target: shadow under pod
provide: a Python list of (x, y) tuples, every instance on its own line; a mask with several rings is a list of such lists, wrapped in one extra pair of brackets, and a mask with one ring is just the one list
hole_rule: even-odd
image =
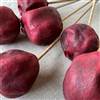
[[(35, 90), (38, 91), (38, 89), (41, 89), (49, 84), (51, 84), (52, 86), (53, 82), (55, 82), (57, 78), (57, 73), (58, 75), (59, 71), (57, 68), (54, 68), (51, 70), (47, 73), (48, 72), (40, 73), (36, 81), (33, 85), (32, 92), (34, 93)], [(55, 66), (54, 65), (54, 67), (55, 67)]]
[(15, 42), (15, 43), (26, 42), (24, 41), (29, 41), (26, 35), (22, 34), (20, 34), (18, 38)]
[[(53, 61), (50, 61), (54, 64), (51, 66), (50, 64), (47, 66), (43, 67), (44, 68), (48, 67), (49, 69), (48, 70), (46, 69), (45, 71), (41, 71), (38, 77), (33, 85), (32, 90), (31, 88), (31, 93), (35, 94), (33, 93), (36, 91), (38, 91), (43, 89), (49, 86), (50, 84), (51, 86), (49, 87), (53, 87), (56, 88), (54, 86), (58, 85), (59, 83), (58, 84), (59, 80), (59, 73), (62, 73), (60, 72), (62, 68), (62, 64), (58, 63), (58, 60), (57, 62)], [(55, 59), (56, 59), (59, 57), (57, 56)], [(43, 66), (39, 66), (41, 67)]]

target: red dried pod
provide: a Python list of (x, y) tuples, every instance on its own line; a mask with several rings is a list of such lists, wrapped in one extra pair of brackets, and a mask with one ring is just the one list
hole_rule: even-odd
[(21, 15), (25, 12), (33, 9), (39, 8), (45, 6), (49, 5), (48, 4), (47, 0), (17, 0), (18, 4), (18, 8)]
[(43, 7), (33, 10), (27, 12), (23, 14), (22, 19), (22, 21), (24, 25), (24, 27), (26, 31), (28, 37), (30, 41), (36, 44), (43, 45), (47, 45), (53, 42), (60, 34), (63, 28), (62, 20), (61, 19), (60, 15), (56, 9), (52, 7)]
[(36, 56), (30, 53), (24, 51), (18, 50), (10, 50), (6, 52), (0, 54), (0, 93), (6, 97), (11, 98), (15, 98), (23, 95), (29, 91), (33, 84), (36, 79), (39, 72), (39, 64), (38, 60)]
[(15, 41), (18, 36), (20, 32), (20, 22), (16, 15), (14, 13), (10, 8), (3, 6), (1, 6), (0, 9), (0, 44), (7, 44)]
[(62, 33), (61, 40), (61, 44), (65, 54), (65, 56), (72, 60), (73, 58), (83, 53), (87, 53), (89, 52), (96, 51), (99, 47), (99, 38), (94, 29), (89, 26), (85, 24), (75, 24), (73, 25), (72, 25), (65, 29)]
[(66, 73), (63, 85), (63, 89), (65, 98), (65, 100), (100, 100), (100, 52), (93, 52), (91, 53), (83, 54), (79, 56), (76, 57), (73, 61), (70, 67)]

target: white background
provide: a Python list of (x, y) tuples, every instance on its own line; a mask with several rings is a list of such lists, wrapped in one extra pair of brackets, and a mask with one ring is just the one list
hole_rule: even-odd
[[(64, 57), (64, 56), (60, 43), (57, 43), (54, 48), (46, 55), (40, 60), (40, 72), (38, 77), (35, 83), (34, 84), (32, 89), (25, 95), (21, 97), (16, 99), (11, 99), (14, 100), (64, 100), (63, 94), (63, 90), (62, 88), (64, 76), (66, 71), (70, 65), (71, 63), (71, 61)], [(46, 47), (40, 46), (35, 45), (29, 42), (28, 39), (27, 39), (23, 37), (19, 37), (18, 41), (15, 43), (8, 45), (0, 45), (0, 52), (3, 52), (10, 49), (19, 49), (34, 53), (35, 55), (39, 55)], [(60, 12), (62, 19), (73, 11), (80, 6), (86, 2), (88, 0), (81, 0), (81, 2), (76, 3), (72, 5), (68, 6), (58, 9), (59, 13)], [(100, 38), (100, 3), (98, 4), (97, 4), (92, 24), (92, 28), (93, 26), (99, 36)], [(19, 16), (17, 8), (17, 4), (15, 0), (0, 0), (0, 5), (5, 5), (13, 9), (13, 11), (17, 14), (18, 18)], [(80, 15), (84, 12), (86, 8), (82, 10), (81, 11), (65, 21), (64, 22), (64, 28), (74, 23)], [(88, 22), (88, 20), (90, 12), (79, 22), (86, 23)], [(0, 95), (0, 100), (10, 100), (6, 98)], [(53, 6), (55, 6), (54, 4)], [(89, 7), (88, 5), (87, 7)]]

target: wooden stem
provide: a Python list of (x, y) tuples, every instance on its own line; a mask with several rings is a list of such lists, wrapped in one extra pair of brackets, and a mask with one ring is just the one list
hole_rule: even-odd
[[(68, 5), (72, 4), (76, 2), (76, 0), (72, 0), (74, 1), (70, 1), (57, 7), (55, 8), (58, 9)], [(80, 1), (81, 0), (79, 0), (79, 1)]]
[[(42, 56), (43, 58), (45, 54), (46, 55), (48, 51), (50, 51), (54, 46), (60, 39), (60, 35), (51, 45), (46, 48), (46, 50), (45, 50), (38, 56), (38, 60), (41, 60)], [(90, 1), (84, 5), (73, 12), (62, 20), (63, 21), (64, 21), (70, 17), (81, 9), (83, 8), (90, 3)], [(82, 18), (82, 17), (81, 16), (81, 18)]]
[(71, 16), (79, 11), (83, 8), (86, 7), (90, 2), (91, 4), (91, 0), (85, 4), (77, 9), (78, 10), (73, 11), (73, 12), (63, 19), (64, 20), (65, 20)]
[(48, 4), (52, 4), (61, 3), (72, 1), (78, 1), (76, 0), (64, 0), (62, 1), (58, 1), (48, 2)]
[(93, 3), (90, 15), (88, 23), (88, 25), (91, 25), (93, 18), (95, 8), (96, 4), (96, 0), (93, 0)]
[(51, 50), (54, 45), (59, 41), (60, 37), (58, 38), (48, 47), (44, 50), (38, 58), (39, 61), (49, 50)]
[(87, 13), (91, 10), (92, 6), (88, 8), (78, 19), (75, 23), (78, 23)]
[[(91, 25), (92, 23), (94, 13), (96, 4), (97, 2), (97, 0), (93, 0), (93, 3), (90, 15), (88, 23), (88, 25)], [(100, 51), (100, 40), (99, 43), (99, 47), (98, 51)]]

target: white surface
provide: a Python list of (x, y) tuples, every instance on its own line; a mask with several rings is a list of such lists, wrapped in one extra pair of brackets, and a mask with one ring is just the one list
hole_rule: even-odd
[[(14, 100), (64, 100), (63, 94), (63, 90), (62, 88), (64, 76), (66, 71), (71, 63), (66, 57), (65, 59), (63, 52), (61, 48), (60, 43), (58, 43), (45, 57), (41, 59), (40, 64), (40, 72), (38, 77), (33, 87), (30, 91), (30, 92), (25, 95), (21, 97), (16, 99), (11, 99)], [(1, 52), (5, 51), (9, 49), (13, 49), (15, 48), (23, 50), (34, 53), (36, 55), (40, 54), (46, 47), (38, 46), (31, 43), (26, 39), (22, 38), (20, 38), (16, 43), (9, 45), (0, 45), (0, 52)], [(100, 2), (96, 7), (96, 8), (92, 25), (96, 31), (99, 36), (100, 36)], [(68, 15), (72, 11), (83, 4), (84, 3), (85, 3), (85, 0), (84, 1), (84, 2), (80, 2), (80, 3), (65, 7), (62, 8), (58, 10), (63, 18), (63, 17)], [(13, 9), (16, 14), (19, 15), (18, 12), (16, 3), (12, 2), (15, 0), (0, 0), (0, 4), (8, 6)], [(73, 23), (74, 23), (78, 16), (82, 14), (81, 12), (86, 11), (84, 10), (83, 10), (79, 13), (78, 13), (73, 16), (64, 22), (64, 28)], [(80, 22), (87, 23), (89, 12)], [(0, 100), (10, 100), (2, 96), (0, 96)]]

